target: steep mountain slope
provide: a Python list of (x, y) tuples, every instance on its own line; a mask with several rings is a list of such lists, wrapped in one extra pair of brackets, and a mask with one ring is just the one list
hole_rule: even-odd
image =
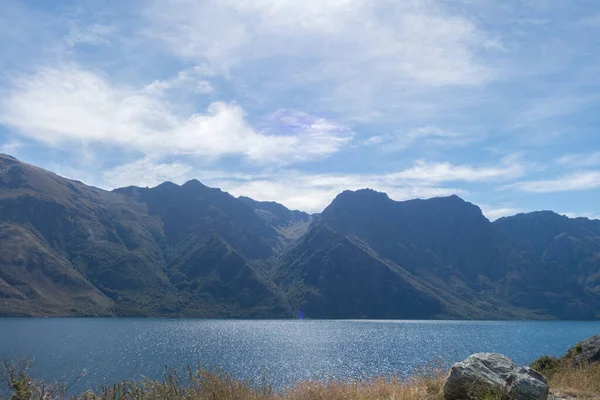
[[(344, 234), (355, 238), (371, 248), (379, 256), (395, 263), (436, 288), (435, 292), (455, 295), (467, 302), (478, 302), (482, 308), (486, 303), (499, 314), (514, 308), (527, 309), (539, 315), (569, 319), (595, 318), (598, 303), (595, 297), (591, 296), (573, 282), (576, 278), (571, 271), (566, 275), (560, 271), (565, 261), (544, 265), (540, 256), (533, 253), (523, 238), (533, 237), (535, 246), (541, 239), (524, 225), (516, 225), (514, 233), (502, 228), (503, 220), (494, 225), (484, 217), (479, 208), (455, 196), (425, 200), (393, 201), (384, 194), (368, 190), (341, 193), (322, 214), (321, 222)], [(598, 238), (590, 236), (588, 231), (579, 228), (576, 234), (579, 239), (586, 237), (599, 244)], [(593, 277), (594, 267), (586, 269), (583, 275)], [(554, 231), (562, 232), (560, 225), (553, 230), (546, 229), (542, 236)]]
[(0, 156), (0, 233), (5, 239), (0, 244), (0, 296), (6, 300), (0, 302), (0, 314), (67, 315), (115, 314), (120, 315), (271, 316), (290, 315), (287, 306), (274, 286), (264, 278), (247, 260), (269, 258), (279, 241), (277, 232), (258, 217), (253, 209), (229, 195), (218, 190), (208, 188), (193, 180), (182, 186), (165, 184), (153, 189), (128, 188), (111, 193), (82, 184), (20, 162), (8, 156)]
[(442, 305), (435, 295), (410, 278), (409, 274), (377, 259), (352, 241), (322, 224), (318, 224), (279, 257), (272, 273), (273, 279), (285, 292), (293, 307), (309, 316), (321, 318), (430, 318), (443, 312)]
[(570, 219), (552, 212), (545, 211), (519, 215), (498, 220), (493, 224), (497, 229), (516, 243), (522, 248), (523, 260), (511, 264), (511, 274), (505, 288), (513, 294), (512, 302), (523, 306), (550, 309), (553, 315), (583, 319), (596, 317), (600, 306), (598, 295), (600, 295), (600, 221), (583, 218)]
[(27, 229), (15, 224), (0, 223), (0, 315), (107, 315), (114, 303), (93, 286), (77, 271), (73, 268), (65, 257), (52, 251), (47, 246), (45, 239)]
[(241, 196), (237, 198), (253, 208), (261, 218), (265, 220), (270, 225), (286, 240), (282, 244), (284, 245), (289, 244), (289, 240), (296, 239), (306, 232), (314, 218), (313, 216), (301, 211), (287, 209), (285, 206), (275, 202), (262, 202), (254, 200), (248, 197)]
[[(0, 277), (5, 283), (3, 293), (12, 293), (11, 301), (3, 301), (0, 306), (3, 313), (19, 312), (63, 315), (123, 312), (133, 309), (144, 315), (174, 302), (170, 284), (164, 272), (161, 254), (153, 239), (161, 230), (159, 221), (147, 218), (142, 207), (126, 201), (120, 196), (87, 186), (79, 182), (67, 180), (51, 173), (19, 162), (11, 157), (0, 156), (0, 218), (4, 239), (0, 242), (2, 257)], [(23, 294), (15, 299), (16, 292)]]
[(393, 201), (385, 194), (371, 190), (343, 191), (319, 217), (318, 223), (325, 225), (351, 239), (375, 258), (397, 270), (403, 271), (411, 276), (411, 280), (428, 289), (443, 305), (443, 310), (435, 317), (452, 318), (543, 318), (542, 313), (517, 308), (496, 295), (496, 286), (493, 280), (502, 275), (505, 264), (502, 260), (508, 257), (504, 244), (489, 222), (482, 214), (479, 208), (456, 197), (440, 198), (402, 202)]
[(420, 273), (422, 267), (432, 268), (447, 277), (458, 274), (471, 281), (475, 281), (479, 275), (494, 277), (503, 275), (502, 242), (489, 221), (484, 217), (479, 208), (455, 196), (425, 200), (413, 200), (402, 202), (392, 201), (386, 194), (368, 190), (360, 190), (353, 192), (347, 191), (340, 194), (322, 213), (321, 221), (341, 233), (359, 238), (365, 242), (379, 254), (414, 273)]
[(270, 257), (273, 253), (273, 248), (278, 245), (277, 232), (262, 220), (252, 208), (229, 194), (218, 189), (210, 188), (193, 179), (181, 186), (168, 182), (162, 184), (152, 189), (132, 187), (114, 190), (114, 192), (125, 195), (138, 202), (146, 205), (148, 213), (159, 218), (164, 223), (164, 232), (167, 243), (175, 254), (185, 253), (199, 241), (205, 234), (213, 233), (221, 237), (234, 249), (246, 258), (263, 259)]
[(307, 233), (277, 258), (270, 273), (273, 279), (284, 292), (293, 308), (309, 316), (324, 318), (369, 318), (402, 319), (460, 318), (473, 319), (509, 319), (520, 318), (539, 319), (545, 316), (532, 311), (515, 307), (505, 301), (475, 292), (457, 279), (444, 283), (424, 279), (408, 272), (403, 268), (387, 259), (382, 258), (363, 242), (336, 232), (326, 225), (317, 223)]
[(234, 317), (289, 316), (290, 310), (276, 287), (262, 275), (261, 270), (255, 264), (272, 256), (281, 245), (282, 239), (279, 233), (261, 217), (252, 207), (221, 190), (208, 187), (193, 179), (181, 186), (168, 182), (153, 188), (128, 187), (114, 191), (146, 206), (149, 214), (164, 223), (163, 251), (167, 273), (172, 283), (176, 286), (180, 301), (179, 313), (185, 315)]
[(193, 180), (181, 185), (166, 182), (154, 188), (128, 187), (109, 192), (58, 176), (0, 154), (0, 315), (117, 315), (224, 317), (290, 317), (299, 312), (314, 318), (541, 318), (600, 319), (600, 221), (567, 218), (550, 212), (523, 214), (490, 223), (476, 206), (455, 196), (425, 200), (393, 201), (387, 195), (370, 190), (344, 191), (319, 215), (309, 215), (272, 202), (259, 202), (246, 197), (237, 198)]

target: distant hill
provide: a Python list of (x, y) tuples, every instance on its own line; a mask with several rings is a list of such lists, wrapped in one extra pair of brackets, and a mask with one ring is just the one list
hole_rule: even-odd
[(489, 222), (478, 207), (455, 196), (425, 200), (393, 201), (386, 194), (367, 189), (340, 193), (321, 214), (310, 215), (273, 202), (261, 202), (245, 197), (236, 197), (193, 180), (182, 185), (166, 182), (154, 188), (126, 187), (109, 192), (70, 180), (0, 154), (0, 315), (52, 315), (175, 316), (253, 318), (294, 317), (299, 311), (311, 318), (338, 318), (593, 319), (600, 318), (600, 221), (578, 218), (572, 219), (547, 211), (518, 215)]

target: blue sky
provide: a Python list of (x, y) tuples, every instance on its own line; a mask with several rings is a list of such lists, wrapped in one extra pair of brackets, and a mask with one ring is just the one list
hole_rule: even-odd
[(291, 208), (319, 213), (341, 190), (368, 187), (387, 192), (392, 199), (424, 198), (456, 194), (479, 205), (489, 218), (548, 208), (567, 215), (597, 218), (600, 212), (600, 3), (595, 0), (533, 0), (511, 1), (473, 0), (302, 0), (172, 0), (92, 1), (3, 0), (0, 6), (0, 151), (74, 179), (108, 189), (129, 185), (153, 186), (166, 180), (182, 183), (193, 178), (238, 195), (280, 202)]

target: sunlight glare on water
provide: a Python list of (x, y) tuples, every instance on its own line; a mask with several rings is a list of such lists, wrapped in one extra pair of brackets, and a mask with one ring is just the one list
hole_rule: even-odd
[(577, 342), (600, 332), (600, 322), (495, 322), (451, 321), (385, 321), (241, 320), (147, 319), (124, 318), (120, 319), (86, 318), (58, 319), (2, 318), (0, 322), (0, 356), (13, 360), (28, 357), (34, 359), (34, 372), (36, 376), (52, 380), (63, 376), (72, 377), (87, 368), (87, 374), (78, 384), (78, 390), (93, 389), (101, 385), (142, 377), (160, 378), (166, 366), (179, 369), (197, 365), (207, 368), (217, 367), (239, 378), (262, 382), (265, 378), (276, 386), (281, 387), (304, 379), (359, 378), (396, 373), (407, 375), (437, 359), (441, 359), (448, 363), (460, 360), (475, 352), (498, 352), (508, 355), (521, 364), (527, 363), (541, 355), (559, 355)]

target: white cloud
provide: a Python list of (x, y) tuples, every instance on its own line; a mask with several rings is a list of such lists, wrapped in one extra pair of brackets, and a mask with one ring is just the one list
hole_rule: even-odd
[(283, 109), (277, 111), (268, 117), (263, 123), (258, 126), (259, 131), (265, 135), (274, 135), (291, 138), (296, 137), (302, 138), (302, 140), (295, 140), (289, 143), (298, 151), (298, 161), (303, 160), (308, 160), (320, 154), (330, 155), (336, 152), (340, 147), (349, 142), (349, 140), (354, 134), (350, 129), (342, 125), (334, 123), (322, 117), (318, 117), (307, 113), (295, 110)]
[(558, 164), (563, 165), (570, 167), (578, 167), (576, 168), (585, 167), (594, 167), (600, 165), (600, 152), (594, 152), (592, 153), (569, 154), (559, 158), (557, 161)]
[[(481, 162), (486, 147), (499, 147), (504, 154), (520, 150), (523, 143), (565, 139), (568, 131), (591, 140), (593, 133), (589, 118), (572, 118), (583, 112), (592, 112), (599, 98), (595, 94), (596, 56), (581, 24), (560, 24), (550, 31), (544, 22), (556, 20), (556, 15), (538, 13), (527, 6), (501, 5), (493, 2), (430, 0), (305, 0), (145, 0), (118, 9), (109, 7), (100, 14), (84, 5), (36, 14), (27, 25), (3, 12), (5, 44), (4, 74), (0, 78), (0, 120), (7, 128), (6, 142), (14, 136), (27, 144), (37, 141), (33, 157), (46, 166), (59, 154), (74, 153), (60, 162), (73, 164), (105, 186), (128, 184), (152, 185), (169, 179), (179, 182), (195, 177), (234, 192), (316, 211), (340, 191), (349, 188), (373, 187), (390, 193), (395, 198), (426, 197), (470, 190), (482, 193), (518, 179), (512, 195), (521, 197), (518, 191), (546, 192), (597, 187), (594, 172), (576, 170), (600, 166), (600, 154), (568, 154), (556, 162), (577, 173), (540, 181), (526, 175), (538, 168), (518, 157), (497, 161)], [(353, 144), (364, 145), (331, 160), (340, 164), (311, 164), (309, 172), (287, 170), (281, 166), (327, 158)], [(518, 210), (516, 203), (496, 204), (485, 211), (492, 218)], [(243, 179), (229, 176), (231, 170), (259, 171), (267, 165), (278, 171), (254, 173)], [(90, 169), (117, 163), (125, 164), (99, 174)], [(455, 147), (483, 141), (484, 136), (491, 140), (459, 151)], [(215, 177), (206, 173), (207, 166), (224, 170)], [(389, 152), (410, 149), (397, 158)], [(582, 12), (568, 17), (581, 23)], [(404, 165), (403, 169), (390, 171), (388, 165)], [(567, 148), (566, 139), (562, 154), (581, 149)], [(44, 145), (67, 150), (49, 152)], [(51, 67), (36, 70), (36, 62)], [(452, 162), (437, 162), (441, 154)], [(36, 11), (21, 5), (24, 14)], [(77, 177), (77, 167), (69, 175)]]
[(55, 147), (63, 147), (83, 143), (102, 143), (145, 153), (154, 156), (177, 155), (191, 155), (207, 157), (218, 157), (228, 155), (237, 155), (258, 163), (272, 162), (278, 164), (287, 164), (326, 157), (336, 152), (351, 140), (352, 132), (321, 118), (305, 128), (294, 126), (293, 132), (284, 132), (287, 123), (282, 122), (280, 131), (264, 134), (256, 132), (246, 121), (244, 109), (234, 103), (214, 102), (202, 113), (182, 114), (176, 105), (146, 90), (115, 85), (105, 76), (82, 69), (75, 65), (56, 68), (42, 68), (32, 75), (22, 75), (12, 82), (12, 88), (5, 94), (0, 107), (0, 122), (15, 129), (22, 135)]
[(459, 188), (432, 186), (399, 181), (389, 174), (374, 175), (362, 174), (313, 174), (296, 171), (278, 171), (271, 173), (264, 173), (257, 176), (235, 177), (228, 173), (218, 174), (209, 173), (199, 178), (202, 182), (209, 185), (219, 187), (237, 196), (242, 195), (248, 196), (261, 201), (276, 201), (292, 209), (297, 209), (309, 212), (321, 212), (341, 191), (369, 188), (385, 192), (394, 200), (404, 200), (416, 198), (426, 198), (466, 193)]
[(366, 145), (380, 145), (380, 144), (388, 142), (393, 137), (390, 135), (374, 135), (376, 136), (372, 136), (367, 139), (362, 141), (361, 144)]
[(574, 191), (581, 191), (595, 189), (600, 187), (600, 171), (580, 171), (565, 175), (554, 179), (518, 182), (504, 187), (506, 189), (514, 189), (530, 193), (548, 193)]
[(83, 27), (79, 27), (72, 29), (64, 39), (65, 44), (70, 47), (73, 47), (80, 44), (97, 45), (111, 45), (110, 37), (117, 33), (117, 28), (111, 25), (93, 24), (94, 25)]
[(0, 146), (0, 153), (8, 154), (10, 155), (14, 155), (15, 151), (16, 151), (24, 145), (19, 141), (14, 140), (14, 141), (7, 142), (1, 145)]
[(408, 169), (394, 174), (395, 179), (403, 179), (416, 180), (430, 182), (458, 182), (456, 181), (470, 182), (505, 181), (523, 176), (533, 167), (521, 161), (519, 155), (513, 155), (504, 158), (499, 165), (479, 167), (475, 167), (468, 165), (455, 165), (448, 163), (430, 163), (423, 161), (417, 161), (414, 166)]
[(166, 181), (170, 181), (181, 184), (188, 180), (193, 179), (190, 173), (194, 167), (178, 161), (172, 162), (163, 162), (146, 157), (136, 161), (110, 169), (104, 172), (101, 178), (102, 186), (108, 186), (112, 188), (133, 185), (141, 187), (154, 187)]
[(163, 163), (145, 158), (107, 171), (101, 177), (102, 182), (99, 186), (109, 189), (131, 185), (144, 186), (154, 186), (167, 180), (180, 184), (192, 178), (198, 179), (203, 183), (212, 187), (218, 187), (236, 196), (247, 196), (260, 201), (276, 201), (291, 209), (297, 209), (308, 212), (320, 212), (342, 191), (370, 188), (386, 192), (394, 200), (404, 200), (418, 198), (426, 198), (467, 193), (459, 188), (433, 186), (399, 181), (389, 174), (374, 175), (362, 174), (326, 174), (310, 173), (294, 170), (265, 171), (257, 173), (237, 173), (230, 171), (198, 169), (192, 169), (187, 165), (179, 163)]
[[(480, 30), (472, 20), (449, 13), (438, 1), (373, 2), (366, 0), (337, 0), (325, 2), (318, 0), (297, 1), (291, 0), (209, 0), (200, 2), (189, 0), (162, 0), (151, 2), (145, 14), (151, 24), (146, 31), (148, 35), (163, 42), (170, 51), (185, 59), (209, 63), (216, 69), (224, 71), (259, 60), (286, 59), (294, 66), (293, 60), (300, 57), (311, 60), (311, 69), (300, 74), (305, 78), (346, 83), (348, 76), (379, 80), (383, 79), (388, 83), (416, 83), (432, 86), (477, 84), (492, 79), (493, 73), (478, 57), (478, 52), (497, 48), (499, 43)], [(296, 68), (287, 68), (278, 72), (288, 75), (288, 83), (299, 75)]]
[(596, 220), (600, 220), (600, 215), (596, 213), (592, 212), (568, 212), (562, 214), (570, 218), (582, 218), (580, 217)]
[(555, 96), (538, 99), (535, 100), (520, 113), (517, 117), (517, 126), (532, 125), (544, 120), (559, 118), (575, 114), (592, 105), (598, 100), (598, 96), (582, 95), (565, 95), (561, 96)]
[(380, 145), (386, 151), (392, 151), (405, 150), (415, 144), (415, 142), (421, 141), (429, 145), (442, 146), (446, 147), (463, 146), (483, 138), (476, 135), (460, 133), (449, 130), (445, 130), (435, 126), (424, 126), (395, 134), (377, 135), (370, 137), (362, 142), (363, 145)]
[(486, 205), (479, 205), (483, 213), (490, 221), (494, 221), (500, 218), (504, 217), (513, 216), (520, 213), (526, 212), (527, 211), (521, 208), (509, 207), (498, 207)]
[(413, 141), (429, 137), (434, 137), (446, 139), (451, 139), (464, 138), (465, 135), (451, 131), (443, 130), (438, 127), (432, 126), (426, 126), (424, 127), (416, 128), (399, 137), (399, 141), (397, 145), (403, 148), (408, 147)]
[(213, 73), (207, 66), (194, 66), (194, 67), (180, 71), (175, 77), (165, 80), (154, 80), (151, 84), (146, 86), (146, 90), (150, 92), (160, 93), (174, 89), (185, 90), (201, 94), (207, 94), (212, 92), (213, 88), (209, 81), (204, 77), (213, 75)]
[[(494, 181), (507, 179), (511, 176), (520, 174), (522, 166), (511, 169), (504, 166), (490, 167), (455, 166), (447, 163), (428, 163), (426, 169), (419, 169), (422, 164), (399, 172), (375, 174), (361, 173), (312, 173), (289, 169), (267, 170), (256, 173), (243, 173), (220, 170), (197, 169), (183, 163), (166, 163), (156, 159), (144, 158), (135, 162), (112, 169), (103, 174), (102, 186), (112, 189), (116, 187), (134, 185), (152, 186), (166, 180), (182, 183), (192, 178), (198, 179), (209, 186), (218, 187), (237, 196), (243, 195), (264, 201), (276, 201), (290, 208), (313, 212), (319, 212), (330, 203), (333, 198), (342, 191), (369, 188), (385, 192), (393, 199), (400, 200), (466, 194), (466, 190), (453, 186), (446, 187), (444, 183), (455, 182)], [(502, 213), (510, 213), (511, 209), (505, 208), (501, 210), (488, 210), (489, 217), (496, 217)], [(514, 159), (511, 164), (519, 165)]]

